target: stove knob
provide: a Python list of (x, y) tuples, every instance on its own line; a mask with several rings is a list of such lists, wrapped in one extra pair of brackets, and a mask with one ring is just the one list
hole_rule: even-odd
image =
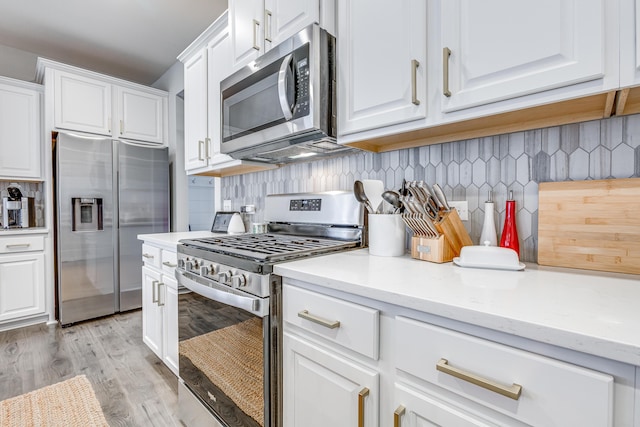
[(247, 281), (246, 277), (242, 274), (239, 274), (231, 276), (232, 287), (236, 288), (243, 287), (247, 285)]
[(206, 276), (213, 276), (216, 272), (216, 267), (212, 264), (211, 263), (208, 267), (206, 266), (202, 266), (201, 271), (201, 275)]
[(193, 267), (193, 262), (187, 259), (186, 264), (185, 262), (185, 267), (186, 271), (192, 271)]
[(227, 272), (222, 272), (218, 274), (218, 281), (222, 283), (224, 283), (228, 282), (232, 275), (230, 271), (225, 271)]
[(179, 259), (178, 262), (178, 268), (184, 269), (185, 267), (185, 260), (183, 259)]

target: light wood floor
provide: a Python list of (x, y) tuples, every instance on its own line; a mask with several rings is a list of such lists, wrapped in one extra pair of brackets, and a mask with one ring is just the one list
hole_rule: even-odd
[(182, 426), (177, 417), (177, 378), (148, 348), (142, 341), (141, 311), (137, 310), (63, 328), (56, 326), (37, 325), (4, 332), (0, 332), (0, 400), (15, 396), (83, 374), (88, 376), (110, 426)]

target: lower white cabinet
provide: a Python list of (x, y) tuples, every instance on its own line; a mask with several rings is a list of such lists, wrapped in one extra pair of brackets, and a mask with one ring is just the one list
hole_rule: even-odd
[(143, 245), (143, 259), (145, 264), (142, 269), (142, 307), (143, 329), (143, 341), (171, 370), (174, 374), (178, 375), (178, 284), (174, 277), (174, 272), (176, 265), (176, 251), (160, 248), (146, 242)]
[(46, 311), (45, 306), (45, 269), (44, 236), (25, 235), (0, 238), (0, 329), (5, 329), (6, 325), (15, 322), (28, 321), (28, 319), (44, 315)]
[[(366, 387), (370, 393), (364, 400), (364, 425), (414, 427), (439, 426), (491, 426), (514, 427), (536, 426), (555, 427), (579, 425), (586, 426), (640, 427), (639, 368), (626, 364), (509, 335), (421, 312), (285, 277), (283, 281), (284, 359), (284, 427), (305, 426), (358, 426), (358, 393)], [(379, 345), (379, 352), (371, 353), (362, 350), (362, 339)], [(370, 313), (376, 313), (375, 321), (371, 321)]]

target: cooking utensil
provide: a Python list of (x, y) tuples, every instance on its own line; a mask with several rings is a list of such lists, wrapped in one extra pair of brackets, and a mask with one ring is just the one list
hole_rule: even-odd
[(364, 189), (364, 193), (369, 201), (376, 214), (382, 213), (384, 208), (381, 209), (381, 204), (383, 201), (382, 194), (384, 191), (384, 184), (381, 180), (363, 179), (359, 181), (361, 181)]
[(451, 210), (450, 206), (448, 205), (446, 197), (441, 187), (436, 183), (437, 184), (433, 184), (433, 192), (437, 200), (439, 200), (443, 208), (448, 211)]
[(363, 204), (366, 209), (368, 213), (373, 214), (374, 210), (365, 192), (363, 183), (357, 179), (354, 183), (354, 193), (356, 200)]
[(394, 207), (394, 213), (398, 213), (403, 206), (400, 200), (401, 195), (394, 191), (388, 190), (389, 191), (385, 191), (381, 194), (383, 199)]

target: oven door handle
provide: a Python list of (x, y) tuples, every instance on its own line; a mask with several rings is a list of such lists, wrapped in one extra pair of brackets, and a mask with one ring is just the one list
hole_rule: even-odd
[(192, 277), (192, 275), (180, 270), (176, 269), (175, 276), (179, 284), (183, 285), (188, 289), (212, 300), (220, 302), (246, 311), (260, 317), (265, 317), (269, 315), (269, 300), (257, 297), (245, 296), (245, 294), (232, 288), (225, 287), (214, 283), (203, 284), (201, 278), (197, 277)]

